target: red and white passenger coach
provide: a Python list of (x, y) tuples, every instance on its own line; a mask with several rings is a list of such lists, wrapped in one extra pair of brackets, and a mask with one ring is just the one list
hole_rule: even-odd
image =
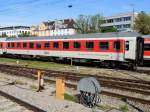
[(143, 53), (144, 39), (140, 37), (138, 33), (132, 32), (120, 32), (115, 33), (105, 33), (85, 34), (80, 34), (69, 36), (64, 36), (44, 37), (32, 37), (8, 38), (5, 40), (0, 40), (1, 46), (2, 44), (0, 53), (19, 55), (40, 56), (47, 56), (53, 58), (66, 58), (81, 59), (94, 60), (106, 62), (110, 63), (112, 65), (118, 63), (125, 63), (133, 66), (142, 62), (143, 60)]
[(142, 37), (144, 37), (144, 59), (146, 62), (146, 60), (150, 61), (150, 35), (146, 35)]

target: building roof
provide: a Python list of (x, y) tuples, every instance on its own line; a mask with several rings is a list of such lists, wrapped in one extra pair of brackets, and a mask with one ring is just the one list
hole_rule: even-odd
[(150, 35), (143, 35), (142, 37), (146, 38), (150, 38)]
[[(123, 12), (125, 13), (121, 13), (115, 14), (111, 16), (104, 17), (104, 19), (109, 19), (121, 17), (132, 16), (133, 14), (133, 12)], [(138, 13), (139, 12), (134, 12), (134, 15), (137, 15)]]
[(134, 32), (116, 32), (112, 33), (98, 33), (84, 34), (76, 34), (72, 35), (60, 36), (52, 36), (44, 37), (46, 36), (42, 37), (26, 37), (12, 38), (7, 38), (8, 41), (23, 40), (40, 40), (45, 39), (43, 40), (50, 39), (77, 39), (84, 38), (82, 39), (87, 38), (102, 38), (106, 37), (104, 38), (109, 38), (113, 37), (111, 38), (116, 37), (135, 37), (142, 36), (138, 33)]
[(30, 27), (26, 26), (11, 26), (7, 27), (0, 27), (0, 30), (7, 30), (20, 29), (30, 29)]

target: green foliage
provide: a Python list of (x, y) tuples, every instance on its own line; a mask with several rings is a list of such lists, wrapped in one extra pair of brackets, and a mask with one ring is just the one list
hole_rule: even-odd
[(0, 37), (9, 37), (5, 34), (7, 33), (3, 33)]
[(108, 32), (117, 32), (118, 31), (117, 28), (116, 28), (112, 26), (110, 27), (103, 27), (101, 32), (105, 33)]
[(150, 34), (150, 16), (144, 12), (142, 10), (142, 12), (138, 14), (137, 18), (135, 20), (134, 29), (138, 31), (139, 33), (144, 34)]
[(98, 108), (101, 110), (108, 110), (112, 108), (110, 105), (98, 105)]
[(124, 106), (120, 106), (120, 110), (124, 112), (128, 112), (129, 110), (128, 106), (126, 105), (122, 105)]
[(78, 33), (84, 33), (82, 34), (87, 33), (94, 33), (101, 32), (101, 28), (104, 21), (103, 22), (103, 17), (100, 15), (99, 14), (92, 16), (80, 15), (78, 19), (76, 21), (75, 28), (76, 28)]
[(30, 33), (23, 33), (19, 35), (17, 36), (19, 37), (29, 37), (30, 35)]
[(64, 94), (64, 99), (69, 101), (76, 102), (77, 102), (77, 98), (74, 96), (67, 93)]
[(30, 85), (30, 88), (33, 90), (37, 90), (39, 88), (35, 85)]

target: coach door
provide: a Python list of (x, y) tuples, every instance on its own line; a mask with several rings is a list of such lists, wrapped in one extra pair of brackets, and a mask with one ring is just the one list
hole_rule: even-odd
[(136, 45), (136, 41), (134, 40), (126, 40), (125, 43), (125, 59), (131, 60), (135, 60), (136, 58), (135, 50), (136, 48), (135, 49)]
[(136, 63), (142, 65), (143, 64), (143, 60), (144, 48), (144, 39), (140, 37), (137, 37), (137, 41), (136, 39), (137, 43), (137, 44), (136, 48), (137, 46), (136, 55)]

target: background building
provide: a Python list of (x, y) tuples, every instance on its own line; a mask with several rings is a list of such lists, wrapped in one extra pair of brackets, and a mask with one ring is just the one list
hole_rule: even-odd
[(74, 27), (75, 22), (74, 21), (73, 19), (66, 19), (62, 20), (58, 20), (54, 21), (43, 22), (41, 23), (37, 26), (32, 26), (31, 29), (31, 33), (32, 35), (43, 36), (56, 36), (60, 35), (58, 36), (63, 35), (71, 35), (76, 33), (76, 31)]
[(8, 27), (0, 27), (0, 36), (6, 36), (10, 37), (23, 34), (29, 34), (30, 32), (30, 27), (24, 26), (12, 26)]
[(118, 30), (119, 31), (133, 31), (133, 27), (135, 18), (137, 17), (138, 13), (134, 12), (130, 12), (126, 13), (122, 13), (107, 17), (106, 16), (104, 22), (103, 27), (115, 26)]

